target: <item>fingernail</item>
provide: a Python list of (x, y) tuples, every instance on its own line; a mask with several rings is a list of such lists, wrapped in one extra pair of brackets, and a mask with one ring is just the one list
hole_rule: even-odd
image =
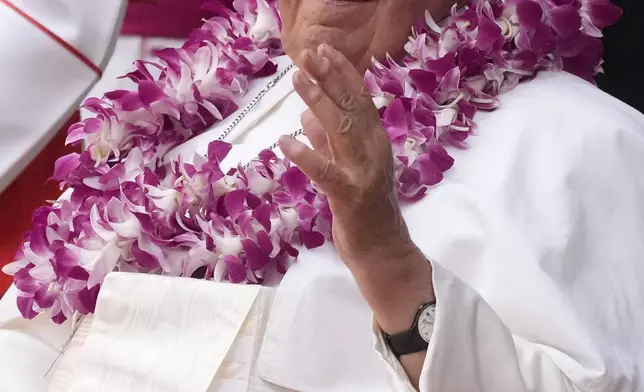
[(319, 54), (321, 46), (319, 46), (317, 51), (308, 50), (307, 53), (308, 65), (317, 72), (323, 74), (327, 74), (331, 66), (331, 63), (328, 57)]
[(311, 53), (312, 51), (309, 49), (304, 49), (301, 53), (301, 57), (303, 60), (310, 59), (312, 58)]
[(294, 144), (295, 140), (292, 136), (288, 135), (282, 135), (279, 140), (278, 143), (280, 147), (280, 148), (290, 150)]
[(330, 46), (328, 44), (324, 43), (318, 46), (317, 51), (318, 55), (325, 57), (328, 57), (329, 51)]
[(306, 49), (304, 55), (308, 61), (313, 62), (314, 62), (317, 60), (317, 56), (315, 52), (309, 49)]
[(316, 118), (314, 114), (312, 113), (310, 109), (305, 110), (300, 117), (300, 121), (303, 123), (307, 123), (315, 120)]
[(296, 78), (297, 78), (299, 82), (307, 86), (312, 86), (316, 84), (306, 73), (302, 71), (298, 71), (296, 74)]

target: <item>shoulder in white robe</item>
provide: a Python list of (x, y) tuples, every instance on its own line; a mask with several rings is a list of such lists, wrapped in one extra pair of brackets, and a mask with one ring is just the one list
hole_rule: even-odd
[[(644, 272), (644, 198), (644, 115), (585, 82), (566, 73), (544, 73), (501, 97), (501, 108), (494, 112), (477, 114), (478, 129), (466, 150), (449, 150), (456, 162), (443, 181), (422, 200), (402, 208), (413, 239), (432, 262), (437, 303), (436, 324), (421, 377), (420, 392), (449, 391), (627, 392), (641, 390), (644, 372), (644, 284), (640, 283)], [(405, 374), (371, 324), (370, 311), (330, 243), (316, 250), (304, 250), (277, 288), (244, 287), (185, 279), (115, 273), (107, 276), (93, 319), (87, 319), (56, 369), (50, 391), (81, 391), (90, 386), (101, 391), (269, 392), (412, 391)], [(43, 372), (69, 333), (68, 327), (55, 327), (45, 318), (24, 322), (14, 309), (15, 288), (0, 303), (0, 381), (9, 382), (7, 392), (45, 392), (47, 387), (32, 382), (33, 372)], [(284, 134), (296, 129), (304, 107), (287, 77), (269, 92), (226, 140), (236, 145), (224, 164), (246, 161)], [(206, 153), (207, 143), (217, 138), (234, 115), (210, 131), (178, 147), (170, 156)], [(267, 80), (254, 82), (247, 99), (263, 87)]]

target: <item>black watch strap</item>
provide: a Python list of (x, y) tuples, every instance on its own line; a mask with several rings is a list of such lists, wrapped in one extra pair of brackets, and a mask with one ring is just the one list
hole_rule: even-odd
[(387, 335), (386, 340), (392, 353), (398, 358), (402, 356), (427, 350), (429, 343), (424, 340), (421, 336), (412, 331), (406, 331), (393, 335)]
[[(402, 356), (428, 350), (429, 341), (434, 322), (435, 301), (422, 305), (416, 312), (412, 325), (409, 330), (392, 335), (384, 334), (385, 340), (393, 354), (398, 358)], [(419, 324), (422, 324), (423, 331), (419, 331)], [(422, 338), (424, 333), (426, 339)], [(426, 328), (432, 328), (429, 330)]]

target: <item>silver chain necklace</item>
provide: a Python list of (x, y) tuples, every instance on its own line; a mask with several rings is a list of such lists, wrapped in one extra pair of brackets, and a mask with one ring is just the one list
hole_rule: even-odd
[[(240, 123), (271, 89), (277, 85), (295, 66), (295, 64), (291, 63), (275, 77), (275, 78), (268, 82), (266, 86), (246, 105), (239, 115), (236, 116), (228, 127), (215, 139), (222, 142)], [(303, 129), (301, 128), (289, 134), (292, 137), (296, 137), (303, 134)], [(278, 146), (278, 141), (268, 147), (268, 149), (273, 150)], [(246, 163), (242, 168), (247, 168), (250, 163)], [(207, 159), (207, 154), (205, 156)]]

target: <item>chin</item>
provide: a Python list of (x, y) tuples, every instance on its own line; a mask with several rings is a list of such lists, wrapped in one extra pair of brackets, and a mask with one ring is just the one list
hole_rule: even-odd
[(369, 50), (371, 46), (371, 35), (356, 33), (352, 33), (330, 28), (322, 27), (310, 27), (310, 34), (302, 35), (290, 40), (284, 40), (283, 43), (286, 54), (297, 63), (303, 51), (307, 49), (315, 51), (322, 44), (327, 44), (333, 47), (345, 55), (350, 62), (363, 74), (371, 65), (371, 58), (373, 54)]

